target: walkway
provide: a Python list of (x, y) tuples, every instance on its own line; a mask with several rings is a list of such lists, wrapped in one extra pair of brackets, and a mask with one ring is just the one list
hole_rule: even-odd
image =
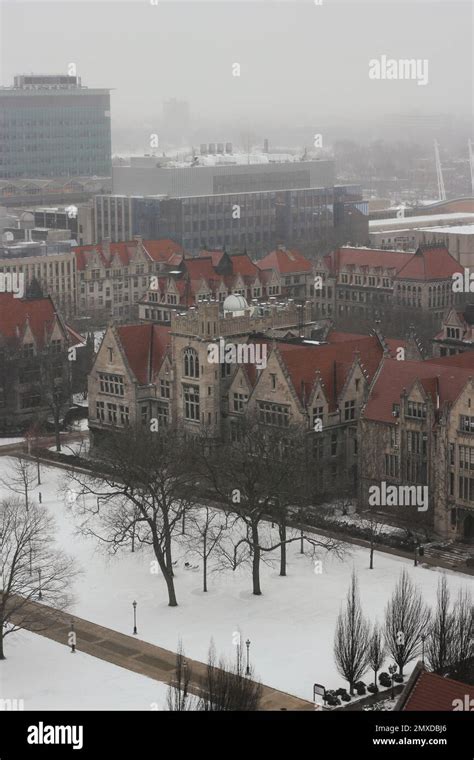
[[(59, 612), (38, 602), (29, 601), (27, 605), (29, 609), (25, 617), (25, 607), (22, 607), (21, 617), (28, 620), (22, 627), (67, 646), (72, 620), (76, 634), (76, 646), (77, 650), (156, 680), (168, 683), (173, 676), (176, 658), (176, 653), (158, 646), (143, 641), (135, 636), (129, 636), (64, 612)], [(314, 710), (313, 703), (264, 685), (261, 706), (261, 710)], [(199, 685), (206, 673), (206, 666), (203, 662), (185, 658), (192, 672), (192, 680), (188, 689), (195, 694), (199, 694)], [(13, 615), (12, 622), (16, 622)]]

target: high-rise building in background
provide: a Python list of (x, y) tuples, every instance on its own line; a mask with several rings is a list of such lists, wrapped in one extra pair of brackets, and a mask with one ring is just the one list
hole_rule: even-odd
[(110, 90), (83, 87), (80, 78), (75, 76), (55, 75), (15, 75), (13, 86), (0, 88), (0, 179), (29, 178), (111, 176)]

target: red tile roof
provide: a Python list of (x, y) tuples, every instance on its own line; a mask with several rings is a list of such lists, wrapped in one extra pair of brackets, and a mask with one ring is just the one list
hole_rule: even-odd
[(293, 386), (300, 399), (303, 403), (307, 401), (313, 388), (317, 371), (319, 371), (329, 403), (331, 412), (337, 407), (337, 400), (358, 352), (360, 361), (371, 380), (379, 365), (383, 354), (381, 346), (377, 338), (373, 336), (365, 336), (354, 340), (332, 344), (295, 346), (281, 343), (277, 344), (280, 353), (290, 375)]
[(212, 261), (213, 267), (217, 267), (221, 260), (224, 255), (224, 251), (220, 250), (215, 251), (211, 250), (201, 250), (199, 253), (199, 257), (206, 258), (210, 257)]
[(233, 271), (234, 275), (239, 274), (255, 278), (259, 273), (259, 267), (251, 260), (247, 254), (234, 254), (229, 257), (232, 263)]
[(423, 281), (441, 279), (443, 280), (451, 278), (453, 274), (464, 271), (458, 262), (454, 259), (446, 248), (439, 247), (429, 248), (420, 248), (411, 257), (409, 261), (398, 272), (398, 279), (406, 279), (419, 280)]
[(263, 270), (273, 269), (282, 274), (286, 274), (296, 272), (312, 272), (312, 263), (304, 257), (302, 253), (295, 249), (287, 249), (279, 248), (270, 252), (263, 258), (256, 262), (258, 267)]
[(323, 258), (331, 273), (335, 273), (339, 270), (353, 266), (356, 267), (366, 267), (373, 268), (380, 267), (386, 270), (394, 269), (398, 272), (408, 261), (414, 255), (409, 253), (366, 248), (362, 247), (340, 247)]
[(34, 299), (17, 299), (10, 293), (0, 293), (0, 337), (11, 343), (16, 341), (18, 337), (23, 335), (24, 330), (28, 321), (38, 347), (42, 348), (45, 343), (45, 337), (49, 335), (54, 326), (55, 318), (55, 307), (51, 298), (47, 297)]
[(332, 275), (344, 269), (367, 267), (371, 269), (379, 267), (386, 270), (395, 270), (397, 279), (426, 281), (439, 279), (444, 280), (450, 279), (454, 273), (463, 271), (462, 268), (444, 247), (438, 246), (431, 248), (424, 246), (420, 246), (415, 253), (411, 253), (364, 248), (342, 247), (322, 258)]
[[(453, 711), (455, 704), (455, 700), (461, 700), (464, 709), (470, 709), (469, 700), (474, 698), (474, 687), (462, 682), (433, 673), (428, 672), (422, 667), (418, 666), (412, 675), (400, 697), (395, 709), (402, 711)], [(468, 707), (465, 707), (466, 695)]]
[(160, 368), (163, 360), (170, 344), (170, 327), (153, 324), (142, 324), (140, 325), (123, 325), (116, 328), (117, 334), (130, 367), (140, 385), (146, 385), (152, 382)]
[(390, 358), (384, 360), (383, 365), (371, 390), (370, 396), (362, 416), (367, 419), (388, 422), (395, 422), (392, 412), (394, 403), (399, 403), (403, 389), (409, 390), (418, 379), (436, 405), (438, 393), (440, 406), (447, 401), (455, 401), (470, 377), (474, 374), (471, 368), (452, 367), (441, 358), (436, 364), (430, 361), (414, 361), (410, 360), (400, 361)]
[[(100, 257), (104, 266), (109, 267), (116, 256), (123, 266), (128, 266), (139, 241), (134, 240), (125, 242), (113, 242), (109, 243), (110, 256), (106, 255), (106, 244), (100, 243), (93, 245), (79, 246), (73, 249), (76, 257), (76, 262), (77, 270), (81, 271), (85, 270), (87, 262), (92, 252), (96, 250)], [(159, 240), (143, 240), (142, 245), (150, 260), (161, 262), (167, 262), (174, 265), (179, 265), (184, 254), (183, 248), (170, 239), (161, 239)]]

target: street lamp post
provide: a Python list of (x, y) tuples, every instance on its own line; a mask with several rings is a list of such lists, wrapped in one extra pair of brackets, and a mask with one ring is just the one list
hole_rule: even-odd
[(426, 634), (422, 634), (421, 636), (422, 646), (422, 663), (424, 664), (425, 645)]
[(246, 671), (246, 675), (248, 676), (250, 675), (249, 656), (249, 650), (251, 642), (248, 638), (246, 641), (247, 656)]
[(134, 621), (133, 634), (136, 635), (137, 635), (136, 615), (137, 602), (135, 601), (133, 601), (132, 606), (133, 606), (134, 616)]
[(42, 600), (42, 590), (41, 585), (42, 575), (42, 571), (40, 567), (38, 570), (39, 588), (39, 592), (38, 596), (39, 600)]

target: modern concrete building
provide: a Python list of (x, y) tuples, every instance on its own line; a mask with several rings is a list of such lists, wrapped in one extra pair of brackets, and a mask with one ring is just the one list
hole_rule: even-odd
[(232, 155), (233, 163), (206, 165), (180, 163), (160, 165), (158, 158), (155, 166), (113, 166), (113, 193), (123, 195), (141, 195), (146, 196), (165, 195), (174, 198), (268, 191), (289, 190), (299, 188), (329, 188), (334, 186), (335, 174), (333, 161), (328, 159), (305, 161), (291, 161), (244, 163), (237, 163), (238, 157)]
[(57, 75), (20, 75), (15, 77), (13, 86), (0, 88), (0, 179), (96, 176), (111, 176), (111, 165), (110, 93), (108, 89), (87, 88), (81, 85), (80, 77)]

